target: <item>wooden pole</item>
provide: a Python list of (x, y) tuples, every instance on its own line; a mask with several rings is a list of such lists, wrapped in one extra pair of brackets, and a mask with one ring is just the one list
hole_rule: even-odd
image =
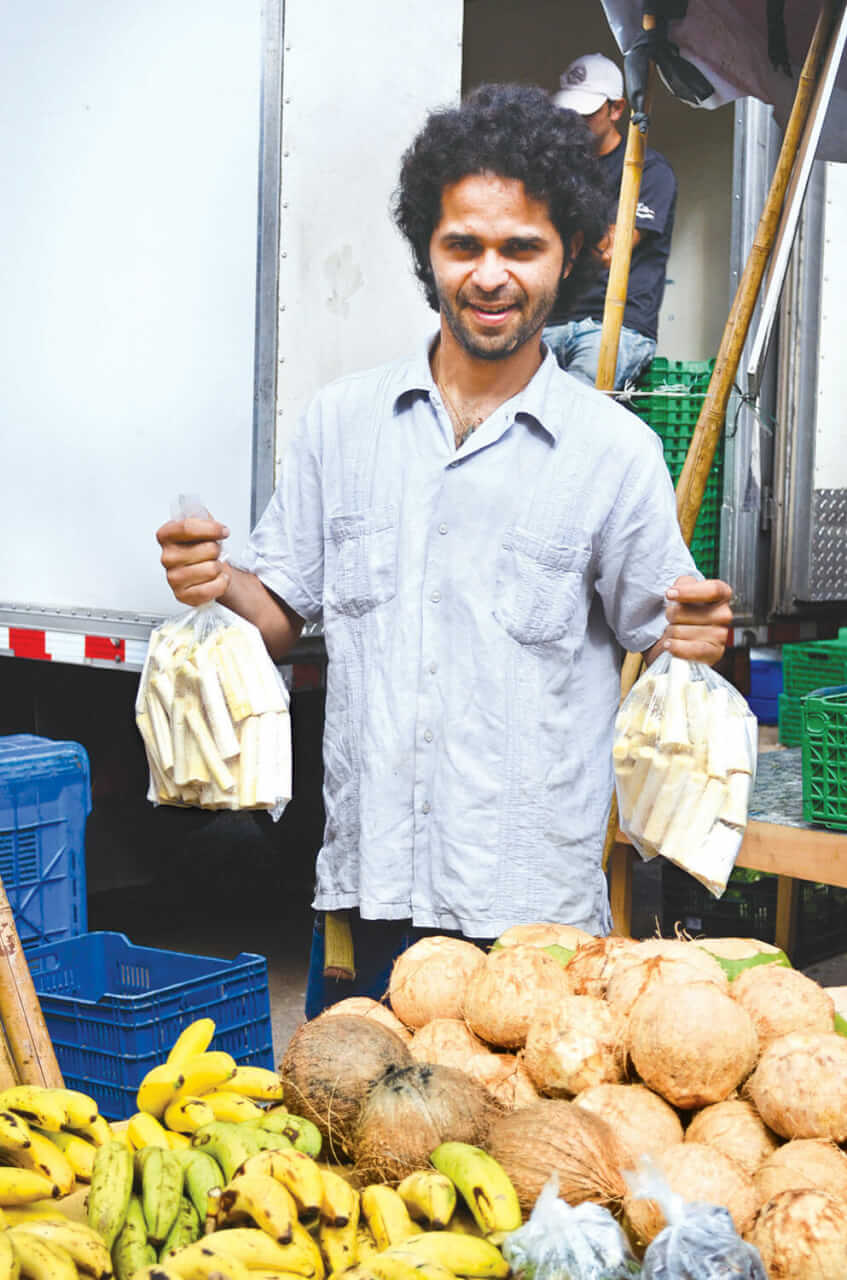
[[(686, 544), (690, 545), (723, 424), (726, 409), (768, 259), (770, 255), (790, 177), (808, 115), (834, 15), (832, 0), (824, 0), (799, 79), (792, 110), (785, 131), (776, 167), (751, 250), (727, 320), (715, 365), (676, 489), (679, 525)], [(625, 698), (638, 677), (643, 660), (640, 654), (627, 654), (622, 668), (621, 699)], [(618, 817), (616, 798), (613, 794), (603, 851), (604, 870), (617, 837)]]
[(19, 1082), (61, 1088), (63, 1080), (47, 1029), (5, 890), (0, 879), (0, 1013)]

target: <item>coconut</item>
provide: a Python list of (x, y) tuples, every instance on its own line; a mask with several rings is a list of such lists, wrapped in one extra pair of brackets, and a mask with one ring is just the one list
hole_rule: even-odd
[(309, 1119), (317, 1125), (329, 1147), (330, 1156), (335, 1160), (352, 1152), (352, 1138), (362, 1101), (373, 1084), (390, 1067), (407, 1067), (413, 1060), (405, 1043), (393, 1032), (371, 1018), (340, 1015), (331, 1017), (322, 1016), (300, 1026), (293, 1035), (279, 1068), (283, 1089), (284, 1104), (294, 1113)]
[(366, 1017), (387, 1027), (408, 1044), (411, 1040), (411, 1034), (387, 1006), (366, 996), (352, 996), (344, 999), (326, 1008), (321, 1016), (325, 1017), (342, 1015)]
[(629, 939), (610, 935), (579, 946), (568, 964), (568, 976), (571, 987), (575, 994), (596, 996), (602, 999), (605, 995), (608, 982), (617, 959), (622, 955), (632, 952), (637, 944)]
[(574, 1104), (601, 1116), (612, 1127), (620, 1143), (626, 1147), (630, 1156), (626, 1167), (635, 1167), (640, 1157), (645, 1154), (655, 1158), (668, 1147), (683, 1142), (683, 1127), (678, 1115), (667, 1102), (642, 1084), (602, 1084), (586, 1089), (575, 1097)]
[(839, 1142), (847, 1141), (847, 1039), (832, 1033), (792, 1033), (772, 1042), (765, 1050), (745, 1090), (764, 1121), (777, 1133), (786, 1138), (824, 1138)]
[(462, 1019), (435, 1019), (415, 1032), (409, 1045), (412, 1056), (415, 1060), (467, 1070), (468, 1061), (474, 1054), (490, 1052), (486, 1044), (474, 1034)]
[(728, 990), (728, 982), (717, 962), (713, 962), (714, 970), (707, 972), (684, 956), (664, 956), (660, 954), (652, 956), (623, 955), (615, 966), (608, 983), (605, 1000), (621, 1015), (627, 1015), (640, 995), (656, 982), (668, 982), (686, 986), (690, 982), (706, 980), (714, 982), (721, 990)]
[(754, 1180), (760, 1204), (765, 1203), (785, 1190), (817, 1189), (828, 1192), (847, 1205), (847, 1157), (836, 1144), (820, 1139), (793, 1139), (776, 1149), (755, 1171)]
[[(710, 1145), (684, 1142), (668, 1148), (657, 1158), (657, 1164), (671, 1190), (687, 1202), (718, 1205), (727, 1209), (740, 1236), (753, 1225), (758, 1206), (752, 1178), (731, 1159)], [(624, 1203), (624, 1212), (633, 1236), (639, 1245), (647, 1245), (667, 1224), (658, 1202), (629, 1195)]]
[(444, 1141), (458, 1141), (478, 1146), (485, 1142), (490, 1123), (500, 1110), (487, 1090), (463, 1071), (448, 1067), (419, 1063), (407, 1068), (390, 1069), (372, 1087), (361, 1109), (353, 1143), (353, 1155), (357, 1175), (366, 1183), (397, 1183), (410, 1172), (429, 1168), (429, 1155)]
[(552, 1097), (574, 1095), (594, 1085), (619, 1082), (624, 1076), (623, 1021), (604, 1001), (593, 996), (568, 996), (535, 1015), (529, 1025), (524, 1061), (530, 1076), (541, 1094)]
[(764, 1206), (749, 1237), (751, 1243), (758, 1249), (768, 1276), (782, 1280), (843, 1280), (847, 1273), (847, 1208), (834, 1197), (823, 1191), (811, 1190), (789, 1190), (781, 1193)]
[(592, 935), (573, 926), (548, 922), (516, 925), (508, 929), (494, 942), (492, 949), (522, 945), (536, 946), (545, 949), (551, 948), (550, 953), (556, 958), (569, 960), (579, 945), (594, 940)]
[(769, 943), (750, 938), (736, 938), (696, 939), (695, 945), (714, 957), (721, 965), (731, 983), (742, 971), (761, 965), (772, 964), (791, 967), (787, 955), (779, 948)]
[(534, 1105), (514, 1111), (495, 1120), (489, 1131), (485, 1148), (503, 1167), (515, 1187), (523, 1212), (530, 1213), (542, 1189), (553, 1172), (558, 1175), (559, 1196), (573, 1206), (588, 1200), (611, 1206), (621, 1205), (626, 1189), (620, 1167), (629, 1157), (608, 1124), (598, 1116), (568, 1101), (541, 1099)]
[(679, 938), (670, 939), (658, 938), (651, 938), (634, 943), (629, 956), (621, 960), (621, 964), (637, 964), (651, 958), (658, 958), (686, 963), (699, 971), (701, 978), (713, 980), (725, 990), (729, 982), (719, 962), (692, 942)]
[(505, 1048), (515, 1048), (524, 1045), (532, 1014), (548, 1004), (553, 1004), (571, 993), (567, 972), (543, 950), (532, 946), (521, 945), (490, 952), (485, 961), (471, 976), (465, 989), (464, 1016), (467, 1023), (476, 1034), (490, 1044)]
[(761, 1052), (774, 1039), (793, 1032), (829, 1032), (833, 1030), (835, 1008), (831, 997), (815, 982), (797, 970), (776, 965), (766, 965), (746, 970), (731, 984), (730, 993), (749, 1013), (757, 1030)]
[(628, 1047), (633, 1064), (643, 1082), (675, 1106), (682, 1108), (701, 1107), (727, 1098), (747, 1076), (755, 1063), (758, 1046), (752, 1021), (744, 1009), (711, 981), (695, 981), (681, 988), (675, 983), (654, 983), (634, 1004), (628, 1023)]
[(420, 939), (399, 956), (392, 969), (389, 986), (389, 996), (393, 1012), (409, 1028), (419, 1028), (436, 1018), (461, 1018), (464, 993), (469, 976), (485, 962), (485, 952), (474, 944), (453, 937), (435, 936)]
[(764, 1124), (751, 1103), (739, 1098), (733, 1098), (704, 1107), (692, 1119), (685, 1133), (685, 1142), (706, 1143), (733, 1159), (749, 1174), (754, 1175), (760, 1164), (778, 1148), (780, 1139)]
[(473, 1078), (486, 1087), (498, 1103), (508, 1111), (528, 1106), (538, 1101), (538, 1093), (521, 1059), (517, 1055), (488, 1052), (473, 1055), (464, 1068)]

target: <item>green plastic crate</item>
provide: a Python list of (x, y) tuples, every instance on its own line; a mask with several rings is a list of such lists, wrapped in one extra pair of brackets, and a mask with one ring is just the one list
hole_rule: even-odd
[(818, 689), (802, 699), (803, 734), (802, 753), (803, 795), (803, 815), (805, 820), (838, 830), (847, 830), (847, 685)]
[(802, 698), (789, 695), (784, 692), (778, 695), (778, 737), (781, 744), (787, 747), (798, 747), (802, 745), (803, 738), (802, 717)]
[(793, 697), (801, 697), (820, 688), (847, 685), (847, 630), (838, 639), (788, 644), (783, 645), (784, 691)]

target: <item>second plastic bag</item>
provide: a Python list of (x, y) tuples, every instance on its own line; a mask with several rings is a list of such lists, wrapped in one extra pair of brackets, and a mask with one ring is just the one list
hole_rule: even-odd
[(503, 1254), (517, 1280), (623, 1280), (640, 1275), (641, 1270), (620, 1227), (607, 1208), (587, 1202), (574, 1207), (558, 1198), (558, 1180), (555, 1173), (544, 1187), (527, 1222), (507, 1237), (502, 1246)]

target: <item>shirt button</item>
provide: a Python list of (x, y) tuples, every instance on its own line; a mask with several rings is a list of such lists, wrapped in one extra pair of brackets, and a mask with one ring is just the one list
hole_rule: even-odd
[(431, 662), (428, 667), (429, 673), (434, 675), (438, 669), (438, 664), (435, 662)]
[(433, 741), (433, 734), (431, 730), (426, 730), (423, 736), (426, 742), (429, 743)]
[(422, 812), (427, 815), (431, 810), (431, 806), (429, 802), (425, 801), (422, 805)]
[(439, 602), (441, 598), (440, 591), (436, 590), (431, 593), (431, 601), (435, 603)]
[(439, 524), (439, 534), (443, 535), (447, 533), (448, 529), (447, 525), (444, 523)]

